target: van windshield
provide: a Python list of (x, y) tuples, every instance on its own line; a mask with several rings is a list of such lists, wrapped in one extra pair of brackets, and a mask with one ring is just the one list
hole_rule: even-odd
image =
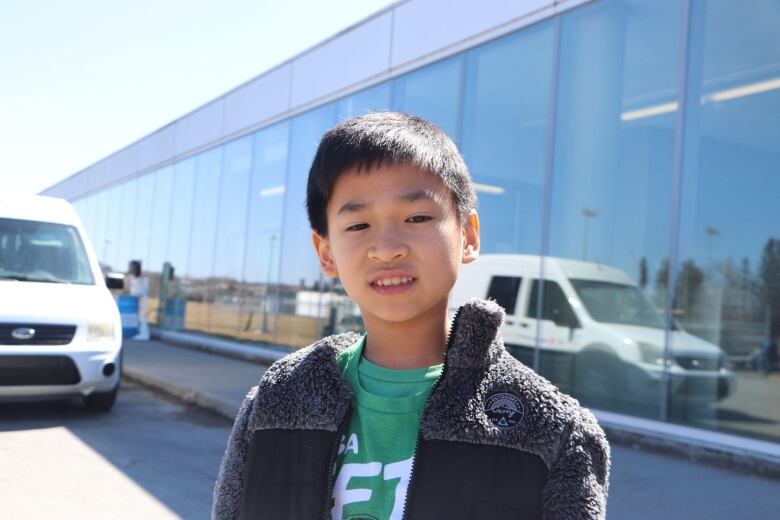
[(656, 310), (639, 288), (635, 286), (599, 281), (576, 279), (571, 279), (572, 284), (583, 304), (593, 319), (600, 322), (640, 326), (663, 329), (665, 325), (662, 315)]
[(61, 224), (17, 219), (0, 218), (0, 281), (8, 280), (93, 285), (95, 281), (90, 269), (84, 246), (75, 227)]

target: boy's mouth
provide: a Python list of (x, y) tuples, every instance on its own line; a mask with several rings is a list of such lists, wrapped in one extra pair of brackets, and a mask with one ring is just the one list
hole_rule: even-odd
[(380, 278), (373, 281), (370, 285), (374, 290), (380, 294), (387, 295), (398, 294), (406, 291), (415, 283), (416, 279), (410, 276), (395, 276), (391, 277)]

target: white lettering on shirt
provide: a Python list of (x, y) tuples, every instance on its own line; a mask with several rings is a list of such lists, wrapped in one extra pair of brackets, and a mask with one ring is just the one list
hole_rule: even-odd
[(390, 480), (400, 478), (399, 482), (396, 486), (394, 504), (389, 520), (401, 520), (407, 492), (409, 481), (411, 474), (413, 457), (408, 459), (385, 465), (383, 475), (384, 480)]
[(347, 489), (350, 479), (354, 477), (371, 477), (379, 475), (382, 470), (382, 465), (379, 461), (369, 463), (349, 463), (342, 466), (334, 486), (334, 505), (331, 511), (332, 520), (342, 520), (343, 514), (344, 506), (356, 502), (364, 502), (370, 500), (372, 494), (372, 490), (367, 488)]
[(358, 439), (356, 434), (354, 433), (350, 435), (350, 436), (346, 446), (346, 452), (352, 451), (353, 453), (357, 455), (359, 451)]

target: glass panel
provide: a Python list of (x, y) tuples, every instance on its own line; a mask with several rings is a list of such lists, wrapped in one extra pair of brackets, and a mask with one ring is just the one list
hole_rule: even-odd
[(193, 157), (175, 164), (174, 187), (171, 209), (171, 220), (168, 258), (175, 270), (175, 276), (180, 278), (189, 276), (188, 261), (190, 253), (190, 237), (192, 233), (193, 203), (196, 169), (196, 158)]
[(107, 240), (108, 199), (106, 191), (102, 191), (94, 195), (96, 200), (95, 205), (95, 214), (93, 242), (93, 246), (100, 263), (102, 270), (105, 267), (107, 250), (108, 246)]
[(223, 145), (223, 169), (219, 191), (219, 205), (213, 285), (212, 290), (214, 302), (211, 311), (210, 328), (211, 332), (225, 335), (234, 336), (238, 334), (239, 314), (241, 299), (240, 285), (242, 278), (247, 219), (248, 192), (252, 157), (252, 137), (250, 136)]
[(174, 167), (170, 166), (155, 172), (155, 182), (152, 212), (152, 226), (150, 232), (150, 247), (148, 264), (146, 268), (147, 272), (153, 272), (159, 275), (163, 264), (168, 258), (169, 230), (172, 195), (174, 187)]
[(146, 263), (145, 269), (149, 282), (148, 314), (150, 323), (159, 325), (161, 276), (163, 264), (167, 259), (168, 241), (174, 168), (170, 166), (154, 172), (154, 188), (152, 206), (152, 217), (150, 231), (149, 259)]
[(124, 183), (121, 187), (120, 194), (122, 201), (118, 235), (117, 238), (117, 270), (123, 272), (127, 272), (129, 262), (132, 258), (133, 238), (135, 226), (135, 220), (137, 200), (137, 194), (139, 181), (135, 179)]
[(197, 155), (196, 164), (195, 191), (193, 204), (191, 250), (188, 270), (191, 281), (186, 288), (186, 313), (184, 319), (184, 328), (197, 330), (208, 331), (209, 323), (210, 306), (212, 299), (209, 288), (213, 269), (216, 230), (218, 197), (220, 182), (221, 159), (223, 148), (219, 147)]
[(393, 87), (393, 108), (400, 111), (416, 115), (432, 122), (440, 127), (453, 139), (457, 139), (458, 135), (457, 125), (461, 78), (462, 62), (462, 55), (457, 55), (395, 79)]
[(320, 296), (320, 289), (331, 287), (330, 280), (321, 275), (318, 260), (312, 245), (310, 228), (305, 209), (306, 183), (309, 169), (321, 137), (336, 121), (335, 104), (330, 104), (298, 116), (292, 120), (289, 169), (285, 185), (284, 218), (281, 249), (284, 261), (281, 266), (280, 277), (279, 314), (277, 318), (276, 341), (282, 344), (299, 347), (307, 345), (322, 335), (322, 327), (328, 324), (330, 319), (330, 309), (329, 296)]
[[(662, 367), (646, 351), (664, 349), (665, 335), (663, 328), (624, 323), (639, 320), (637, 316), (621, 318), (622, 323), (600, 322), (598, 313), (607, 311), (592, 302), (599, 297), (603, 306), (633, 297), (638, 303), (633, 308), (609, 309), (610, 313), (650, 312), (641, 319), (656, 322), (663, 319), (665, 293), (663, 284), (656, 283), (669, 250), (675, 120), (682, 7), (679, 0), (651, 1), (597, 1), (562, 15), (555, 149), (551, 186), (549, 253), (544, 265), (545, 278), (556, 283), (560, 290), (542, 296), (556, 298), (552, 307), (544, 300), (541, 307), (549, 312), (539, 324), (539, 372), (592, 407), (658, 418)], [(578, 294), (571, 282), (575, 279), (583, 286), (609, 288), (612, 292)], [(572, 326), (564, 314), (574, 313), (580, 326)]]
[(481, 248), (482, 253), (519, 253), (540, 254), (541, 240), (546, 142), (548, 129), (548, 110), (553, 58), (553, 34), (551, 22), (546, 22), (471, 50), (467, 52), (463, 109), (462, 152), (469, 166), (480, 202)]
[(120, 271), (122, 266), (119, 265), (117, 259), (117, 250), (119, 238), (119, 222), (121, 214), (122, 197), (121, 190), (121, 186), (116, 186), (109, 189), (106, 193), (108, 204), (105, 243), (105, 263), (110, 267), (112, 271)]
[(366, 114), (366, 113), (390, 108), (391, 100), (391, 83), (388, 81), (356, 93), (342, 99), (337, 102), (337, 116), (339, 121)]
[(685, 129), (679, 254), (673, 297), (673, 314), (681, 327), (672, 335), (670, 367), (670, 417), (674, 421), (776, 441), (780, 439), (780, 379), (778, 375), (778, 342), (780, 338), (780, 178), (777, 167), (780, 162), (780, 38), (780, 17), (776, 0), (751, 1), (749, 10), (743, 4), (721, 0), (693, 3)]
[(246, 255), (243, 276), (245, 292), (238, 333), (245, 339), (264, 341), (274, 341), (277, 307), (276, 300), (279, 271), (280, 245), (288, 154), (289, 121), (258, 131), (254, 137), (250, 189)]
[(148, 257), (150, 232), (152, 224), (152, 203), (154, 195), (154, 178), (153, 174), (146, 174), (138, 179), (138, 189), (136, 201), (136, 213), (133, 243), (133, 248), (131, 252), (131, 260), (142, 260), (142, 273), (149, 269), (148, 262)]
[(189, 275), (188, 265), (190, 252), (190, 241), (193, 230), (192, 222), (193, 216), (193, 203), (197, 158), (191, 157), (174, 165), (172, 201), (170, 215), (170, 225), (167, 257), (172, 266), (174, 277), (167, 282), (163, 290), (166, 299), (162, 316), (162, 321), (158, 325), (170, 330), (179, 330), (183, 328), (187, 305), (186, 295), (192, 285), (192, 279)]

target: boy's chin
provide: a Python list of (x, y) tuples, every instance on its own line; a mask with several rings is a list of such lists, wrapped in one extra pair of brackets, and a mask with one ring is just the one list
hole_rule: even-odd
[(413, 321), (423, 318), (427, 319), (431, 318), (431, 312), (434, 308), (425, 308), (419, 304), (409, 303), (402, 303), (389, 303), (379, 307), (370, 308), (363, 311), (365, 317), (366, 310), (374, 319), (389, 323), (395, 323), (399, 324)]

